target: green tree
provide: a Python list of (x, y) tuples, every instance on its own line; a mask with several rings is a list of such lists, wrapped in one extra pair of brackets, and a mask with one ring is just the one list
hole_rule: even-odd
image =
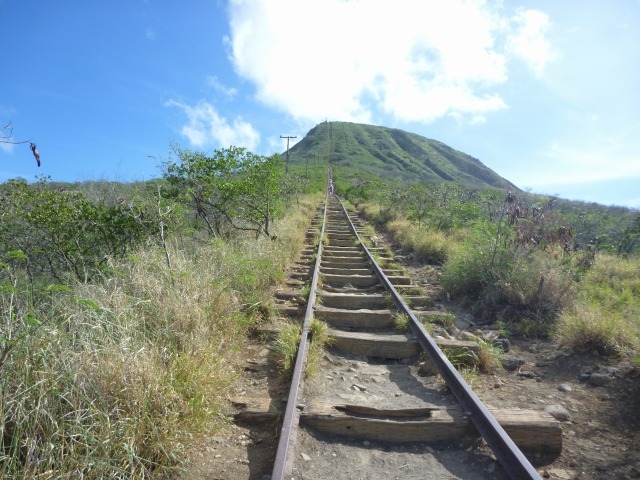
[(139, 213), (116, 205), (106, 205), (90, 202), (79, 191), (53, 189), (48, 185), (46, 177), (31, 185), (21, 179), (8, 181), (0, 190), (0, 252), (22, 251), (26, 257), (25, 268), (31, 283), (37, 278), (52, 278), (64, 283), (69, 272), (80, 281), (88, 281), (95, 271), (104, 266), (107, 260), (124, 256), (129, 249), (147, 237), (147, 231)]
[(262, 234), (270, 237), (270, 224), (281, 212), (282, 197), (281, 193), (282, 163), (278, 154), (268, 157), (256, 155), (243, 148), (233, 147), (217, 150), (210, 156), (201, 153), (174, 147), (178, 160), (166, 162), (163, 166), (163, 176), (171, 186), (170, 195), (178, 201), (190, 207), (197, 222), (204, 225), (209, 234), (216, 236), (226, 235), (230, 230), (251, 231), (258, 236)]

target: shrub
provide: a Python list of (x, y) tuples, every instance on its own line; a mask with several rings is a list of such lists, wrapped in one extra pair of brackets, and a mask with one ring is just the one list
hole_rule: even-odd
[(526, 328), (528, 334), (545, 335), (551, 323), (559, 312), (571, 303), (574, 295), (574, 283), (570, 276), (550, 257), (544, 252), (535, 252), (526, 256), (512, 250), (498, 247), (495, 251), (488, 247), (488, 242), (480, 243), (477, 237), (472, 237), (454, 250), (449, 261), (445, 264), (441, 278), (442, 284), (447, 291), (473, 300), (476, 310), (486, 317), (499, 313), (507, 320), (516, 320), (514, 331), (518, 331), (517, 322), (521, 322)]

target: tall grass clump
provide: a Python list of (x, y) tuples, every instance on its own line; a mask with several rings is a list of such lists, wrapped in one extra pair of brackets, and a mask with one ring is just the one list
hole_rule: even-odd
[[(270, 287), (283, 279), (284, 267), (302, 247), (309, 216), (302, 211), (273, 225), (277, 240), (250, 237), (189, 243), (188, 250), (171, 239), (161, 247), (150, 245), (131, 254), (128, 259), (112, 262), (95, 283), (46, 288), (26, 282), (24, 276), (11, 273), (12, 282), (0, 284), (0, 347), (4, 353), (0, 367), (0, 478), (149, 478), (171, 473), (185, 462), (193, 440), (226, 425), (220, 408), (239, 371), (247, 329), (269, 313), (257, 307), (268, 303)], [(304, 208), (315, 209), (313, 200)]]
[(626, 354), (636, 358), (640, 356), (640, 270), (640, 259), (636, 257), (625, 258), (604, 254), (598, 254), (590, 270), (588, 270), (580, 284), (575, 305), (563, 312), (554, 331), (555, 336), (563, 344), (579, 352), (597, 351), (601, 354)]
[(564, 271), (555, 259), (543, 251), (537, 251), (526, 254), (513, 249), (502, 247), (494, 248), (484, 233), (476, 233), (453, 249), (448, 262), (444, 265), (441, 278), (442, 285), (450, 294), (465, 298), (472, 302), (477, 314), (486, 317), (497, 315), (512, 323), (511, 327), (517, 332), (527, 335), (547, 335), (549, 328), (559, 312), (572, 303), (575, 291), (575, 284), (570, 275)]
[(233, 362), (227, 360), (242, 348), (242, 326), (235, 308), (241, 299), (211, 280), (211, 274), (222, 266), (204, 252), (201, 258), (189, 258), (176, 251), (172, 252), (174, 275), (173, 284), (162, 260), (162, 253), (155, 249), (139, 251), (135, 262), (111, 265), (119, 274), (94, 285), (77, 285), (68, 298), (53, 298), (48, 310), (41, 313), (42, 326), (16, 345), (4, 368), (2, 377), (3, 445), (0, 470), (4, 477), (45, 476), (51, 471), (62, 477), (74, 474), (87, 478), (119, 478), (144, 477), (176, 466), (188, 447), (190, 437), (219, 422), (220, 393), (229, 387), (235, 376)]
[(310, 337), (310, 343), (308, 353), (307, 363), (305, 373), (308, 376), (312, 376), (317, 372), (321, 359), (326, 347), (330, 345), (331, 341), (329, 335), (329, 330), (327, 324), (317, 319), (312, 319), (309, 327)]
[(397, 219), (387, 223), (385, 228), (401, 246), (403, 250), (414, 253), (415, 259), (421, 262), (426, 262), (438, 264), (443, 264), (446, 260), (452, 244), (451, 238), (444, 232), (439, 230), (425, 229), (420, 228), (413, 223), (406, 219)]

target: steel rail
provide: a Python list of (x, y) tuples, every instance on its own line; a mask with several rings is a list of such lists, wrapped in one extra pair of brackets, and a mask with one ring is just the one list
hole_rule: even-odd
[(327, 213), (328, 198), (326, 195), (323, 214), (322, 225), (317, 253), (303, 324), (298, 350), (285, 411), (277, 450), (271, 477), (272, 480), (284, 480), (284, 476), (292, 470), (293, 465), (292, 446), (296, 439), (299, 420), (299, 413), (297, 408), (299, 392), (302, 388), (303, 374), (306, 364), (309, 341), (310, 322), (313, 316), (313, 308), (315, 301), (323, 246), (323, 242)]
[(348, 221), (351, 230), (362, 247), (372, 267), (386, 289), (393, 297), (398, 309), (409, 317), (409, 326), (416, 339), (435, 365), (448, 386), (476, 428), (485, 440), (510, 478), (514, 480), (523, 480), (530, 479), (541, 480), (540, 476), (536, 470), (482, 402), (464, 380), (457, 370), (451, 363), (407, 305), (379, 266), (362, 240), (355, 228), (348, 213), (341, 200), (336, 196)]

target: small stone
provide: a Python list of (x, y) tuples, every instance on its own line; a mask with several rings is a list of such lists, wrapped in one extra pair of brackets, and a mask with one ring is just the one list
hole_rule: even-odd
[(461, 330), (460, 335), (463, 340), (470, 341), (476, 341), (476, 343), (479, 339), (479, 337), (469, 332), (463, 331), (462, 332)]
[(493, 340), (493, 345), (498, 348), (502, 349), (503, 352), (508, 352), (510, 348), (510, 341), (507, 339), (500, 338), (498, 339)]
[(606, 385), (611, 379), (611, 378), (608, 374), (592, 373), (588, 380), (588, 384), (596, 387)]
[(587, 373), (583, 373), (579, 375), (578, 380), (582, 382), (588, 381), (591, 375), (592, 374)]
[(439, 374), (437, 369), (431, 360), (427, 360), (429, 361), (424, 361), (419, 363), (418, 374), (420, 376), (431, 376)]
[(525, 364), (525, 360), (519, 357), (512, 356), (506, 355), (501, 359), (501, 363), (505, 370), (510, 371), (516, 370), (516, 369)]
[(365, 440), (361, 443), (365, 446), (369, 446), (370, 444), (370, 442), (366, 440)]
[(519, 371), (517, 374), (518, 376), (526, 378), (535, 378), (536, 376), (536, 374), (534, 372), (530, 371)]
[(557, 420), (560, 421), (570, 421), (571, 417), (568, 411), (561, 405), (553, 404), (548, 406), (544, 408), (544, 411), (549, 414)]
[(301, 456), (304, 461), (311, 461), (311, 457), (305, 453), (301, 453)]
[(570, 392), (573, 390), (571, 386), (567, 384), (559, 384), (557, 387), (558, 390), (562, 392)]
[(357, 390), (361, 392), (365, 392), (366, 391), (366, 387), (362, 385), (354, 383), (353, 385), (352, 383), (352, 389)]

